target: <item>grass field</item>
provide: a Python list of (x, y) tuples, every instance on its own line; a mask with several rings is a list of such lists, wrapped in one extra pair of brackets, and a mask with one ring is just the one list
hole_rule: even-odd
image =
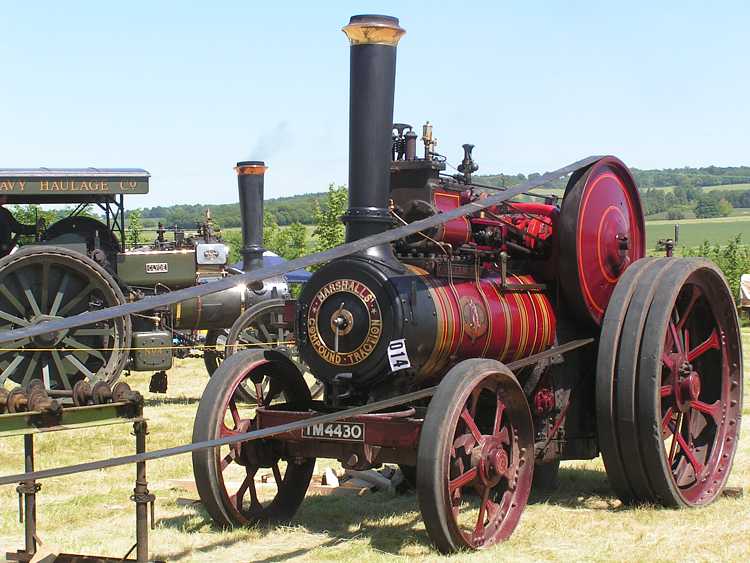
[(707, 240), (715, 244), (724, 244), (740, 233), (745, 243), (750, 243), (750, 216), (734, 216), (728, 217), (705, 219), (687, 219), (674, 221), (664, 220), (646, 222), (647, 248), (653, 249), (658, 239), (670, 238), (674, 237), (674, 224), (680, 224), (679, 242), (680, 246), (689, 247), (697, 246)]
[[(700, 188), (704, 191), (714, 191), (718, 190), (737, 191), (742, 191), (750, 189), (750, 184), (746, 183), (738, 183), (736, 184), (717, 185), (711, 186), (707, 186)], [(666, 186), (661, 188), (654, 188), (657, 189), (661, 189), (667, 191), (673, 191), (676, 186)]]
[[(705, 509), (684, 511), (645, 507), (623, 508), (610, 489), (600, 460), (563, 463), (560, 489), (549, 498), (536, 498), (529, 506), (510, 541), (481, 553), (464, 553), (447, 559), (454, 561), (482, 561), (663, 560), (746, 560), (750, 547), (750, 416), (750, 406), (745, 402), (743, 432), (729, 485), (743, 487), (744, 499), (723, 498)], [(433, 561), (442, 558), (430, 547), (418, 510), (414, 493), (393, 497), (380, 493), (359, 497), (309, 496), (290, 526), (269, 529), (217, 530), (201, 508), (176, 502), (181, 497), (196, 498), (195, 494), (175, 487), (170, 480), (193, 478), (189, 456), (179, 456), (148, 463), (150, 489), (157, 495), (156, 528), (151, 534), (151, 556), (178, 561), (253, 561), (274, 562), (292, 560), (377, 562), (393, 561)], [(122, 556), (134, 542), (133, 504), (128, 500), (133, 488), (134, 467), (129, 466), (44, 481), (39, 500), (39, 534), (47, 550)], [(170, 372), (170, 387), (167, 396), (147, 394), (147, 375), (132, 376), (128, 381), (147, 396), (146, 415), (150, 421), (149, 450), (189, 442), (195, 409), (206, 380), (200, 360), (184, 360)], [(82, 431), (47, 434), (37, 437), (37, 462), (39, 469), (132, 453), (133, 441), (128, 424)], [(0, 553), (21, 547), (23, 532), (16, 513), (17, 499), (14, 487), (0, 487)], [(4, 439), (0, 453), (0, 475), (22, 471), (22, 438)], [(746, 366), (750, 349), (750, 330), (743, 333)], [(745, 379), (745, 396), (750, 388), (750, 380)]]

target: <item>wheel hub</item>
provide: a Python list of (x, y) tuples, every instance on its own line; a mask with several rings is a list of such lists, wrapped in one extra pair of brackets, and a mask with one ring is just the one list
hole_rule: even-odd
[[(46, 348), (56, 347), (68, 334), (68, 329), (59, 331), (33, 336), (31, 341), (39, 347), (48, 347)], [(51, 321), (61, 319), (64, 317), (49, 315), (38, 315), (30, 319), (30, 325), (32, 326)]]
[(701, 388), (701, 379), (699, 373), (694, 370), (692, 365), (688, 362), (684, 361), (677, 372), (677, 376), (674, 385), (674, 392), (676, 400), (676, 405), (681, 412), (687, 412), (690, 408), (690, 403), (699, 399)]
[(475, 458), (478, 471), (478, 476), (483, 485), (490, 487), (494, 487), (507, 473), (509, 468), (509, 458), (500, 440), (494, 437), (490, 437), (475, 449), (478, 454)]

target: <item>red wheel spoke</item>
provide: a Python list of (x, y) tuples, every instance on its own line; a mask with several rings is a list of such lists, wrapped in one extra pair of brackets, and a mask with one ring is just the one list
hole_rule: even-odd
[[(255, 472), (248, 472), (245, 477), (245, 478), (236, 493), (230, 497), (231, 503), (235, 506), (238, 511), (242, 512), (242, 503), (245, 493), (253, 482)], [(254, 485), (252, 490), (251, 495), (252, 496), (254, 492)]]
[(497, 434), (500, 429), (502, 418), (505, 408), (504, 403), (498, 395), (496, 398), (496, 410), (492, 433), (493, 435)]
[(677, 432), (675, 436), (679, 444), (682, 451), (692, 466), (695, 472), (697, 478), (700, 474), (704, 466), (696, 459), (694, 454), (686, 442), (684, 438), (681, 433)]
[(662, 355), (662, 362), (667, 369), (671, 371), (672, 371), (674, 366), (674, 362), (670, 353), (666, 351), (666, 347), (665, 345), (665, 350), (663, 354)]
[(233, 446), (230, 451), (221, 461), (221, 469), (222, 473), (236, 458), (238, 453)]
[(719, 349), (719, 341), (718, 334), (715, 327), (707, 339), (691, 350), (688, 353), (687, 357), (690, 362), (699, 357), (707, 351), (711, 349)]
[(669, 424), (672, 418), (673, 414), (673, 407), (669, 407), (666, 412), (663, 418), (662, 419), (662, 424), (661, 422), (662, 429), (666, 429), (671, 431)]
[(461, 418), (465, 423), (473, 436), (478, 443), (481, 439), (482, 435), (477, 426), (473, 418), (469, 412), (465, 407), (461, 414)]
[(468, 408), (468, 412), (472, 417), (475, 416), (479, 398), (481, 391), (481, 387), (477, 387), (477, 388), (473, 390), (470, 396), (470, 404)]
[(278, 464), (279, 463), (275, 463), (272, 467), (274, 478), (279, 489), (282, 485), (282, 478)]
[(700, 289), (697, 286), (693, 285), (690, 300), (683, 313), (681, 317), (677, 326), (678, 330), (682, 330), (687, 320), (690, 316), (697, 300), (700, 297), (701, 293)]
[(470, 483), (477, 477), (478, 471), (476, 467), (474, 467), (455, 478), (449, 481), (449, 492), (452, 493), (456, 490)]
[(671, 396), (673, 391), (673, 386), (669, 385), (662, 385), (660, 389), (660, 396), (663, 398)]
[(229, 402), (229, 408), (234, 424), (234, 430), (239, 429), (241, 422), (241, 418), (234, 399), (233, 397)]
[(672, 432), (673, 436), (668, 459), (670, 466), (673, 464), (676, 451), (677, 441), (675, 437), (679, 434), (681, 425), (683, 418), (683, 413), (679, 413), (678, 417), (673, 428), (672, 425), (667, 425)]
[(721, 404), (719, 400), (711, 404), (706, 403), (702, 401), (696, 400), (690, 401), (690, 406), (694, 409), (700, 412), (710, 416), (718, 423), (720, 422), (721, 412)]
[(478, 516), (473, 535), (474, 542), (478, 545), (482, 545), (484, 542), (485, 530), (485, 526), (484, 522), (486, 513), (487, 504), (489, 500), (490, 487), (485, 487), (482, 493)]
[(676, 327), (674, 322), (670, 321), (669, 324), (669, 329), (675, 346), (678, 353), (683, 353), (683, 346), (681, 338), (677, 328)]
[(236, 435), (242, 433), (236, 429), (232, 429), (228, 427), (224, 424), (221, 425), (220, 433), (221, 437), (224, 437)]

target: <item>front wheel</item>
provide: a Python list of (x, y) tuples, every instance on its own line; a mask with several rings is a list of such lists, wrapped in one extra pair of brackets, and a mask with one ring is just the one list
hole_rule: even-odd
[(421, 433), (418, 453), (416, 486), (419, 504), (429, 536), (442, 553), (450, 553), (463, 549), (483, 549), (508, 538), (514, 530), (527, 503), (534, 469), (532, 419), (523, 391), (512, 372), (500, 362), (483, 359), (474, 359), (461, 362), (451, 369), (442, 381), (429, 405)]
[[(200, 450), (193, 453), (193, 466), (195, 481), (201, 501), (213, 520), (219, 525), (225, 527), (286, 522), (292, 518), (305, 496), (315, 465), (315, 458), (287, 460), (280, 456), (272, 440), (259, 440)], [(246, 394), (239, 391), (241, 387), (254, 387), (259, 407), (285, 408), (285, 403), (296, 410), (308, 408), (311, 400), (309, 390), (301, 374), (294, 364), (279, 352), (254, 350), (238, 352), (225, 360), (212, 376), (201, 398), (194, 423), (193, 443), (231, 436), (256, 429), (255, 405), (245, 401)], [(262, 469), (270, 472), (267, 482), (257, 487), (256, 477), (260, 480)], [(261, 386), (263, 380), (269, 381), (268, 389), (264, 390)]]

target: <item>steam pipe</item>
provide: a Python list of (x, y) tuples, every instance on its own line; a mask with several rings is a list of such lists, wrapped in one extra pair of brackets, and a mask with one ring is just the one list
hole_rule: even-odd
[[(342, 29), (350, 41), (350, 105), (349, 130), (349, 208), (343, 217), (346, 228), (346, 241), (351, 242), (387, 230), (393, 221), (388, 208), (390, 174), (396, 62), (396, 45), (405, 32), (400, 26), (397, 18), (379, 15), (357, 15), (351, 17), (349, 24)], [(389, 248), (373, 248), (365, 253), (387, 258), (393, 255)]]
[(243, 270), (247, 271), (262, 267), (262, 258), (264, 250), (263, 243), (263, 212), (264, 190), (264, 176), (267, 169), (263, 161), (243, 161), (237, 163), (236, 170), (238, 177), (238, 187), (242, 229), (243, 245), (241, 252), (243, 259)]

